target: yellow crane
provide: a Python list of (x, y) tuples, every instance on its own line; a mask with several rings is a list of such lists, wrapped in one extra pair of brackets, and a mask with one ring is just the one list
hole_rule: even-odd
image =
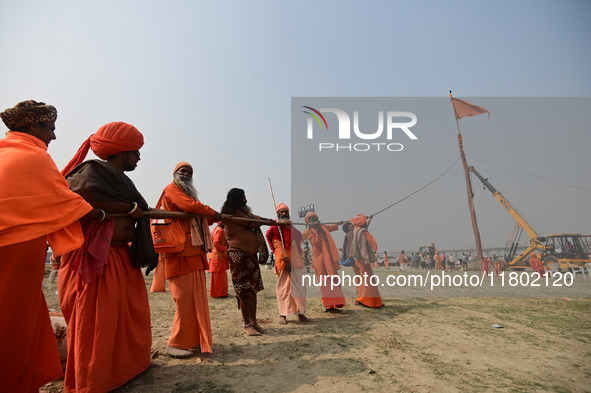
[(471, 166), (468, 170), (475, 174), (483, 184), (494, 196), (516, 221), (519, 226), (529, 235), (530, 241), (530, 245), (522, 252), (516, 256), (516, 248), (512, 247), (508, 256), (506, 257), (507, 267), (513, 270), (523, 270), (529, 267), (528, 258), (531, 252), (536, 252), (540, 254), (540, 258), (544, 264), (548, 269), (570, 269), (569, 262), (575, 266), (585, 266), (585, 264), (591, 262), (591, 253), (587, 237), (580, 234), (555, 234), (544, 236), (540, 236), (499, 191), (495, 189), (490, 182), (479, 173)]

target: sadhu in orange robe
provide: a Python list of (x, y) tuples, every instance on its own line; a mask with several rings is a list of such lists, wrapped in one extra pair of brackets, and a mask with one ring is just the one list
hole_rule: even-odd
[[(211, 242), (208, 226), (214, 221), (201, 218), (198, 223), (193, 220), (178, 219), (186, 235), (185, 247), (180, 253), (172, 254), (163, 254), (165, 265), (166, 278), (169, 282), (171, 293), (176, 304), (176, 308), (171, 335), (167, 345), (175, 348), (188, 350), (199, 346), (202, 352), (212, 353), (212, 334), (207, 297), (205, 271), (209, 267), (206, 256), (207, 248), (211, 248)], [(212, 208), (187, 195), (174, 181), (165, 188), (162, 200), (162, 205), (165, 210), (186, 212), (213, 217), (215, 212)], [(199, 225), (202, 232), (203, 246), (196, 246), (192, 245), (191, 221)]]
[[(111, 243), (114, 225), (112, 219), (99, 224), (88, 221), (82, 222), (85, 235), (85, 244), (78, 250), (64, 255), (58, 279), (58, 288), (62, 312), (68, 324), (68, 358), (64, 384), (65, 392), (106, 392), (121, 386), (148, 368), (151, 360), (151, 327), (150, 312), (145, 282), (140, 266), (144, 263), (156, 263), (157, 255), (154, 251), (149, 230), (149, 219), (136, 219), (135, 237), (131, 243)], [(149, 210), (147, 204), (128, 177), (104, 161), (90, 160), (74, 168), (67, 178), (72, 190), (84, 195), (90, 203), (112, 200), (117, 200), (129, 203), (136, 202), (143, 211)]]
[(79, 247), (84, 240), (78, 219), (90, 212), (93, 208), (78, 195), (70, 191), (66, 182), (47, 151), (47, 145), (39, 139), (26, 133), (11, 131), (0, 142), (0, 233), (0, 306), (5, 320), (0, 325), (0, 390), (13, 393), (28, 392), (37, 392), (42, 385), (63, 375), (56, 342), (42, 289), (48, 241), (55, 256)]
[(360, 281), (360, 285), (356, 286), (357, 292), (356, 301), (368, 307), (375, 308), (383, 307), (383, 304), (379, 290), (377, 286), (371, 285), (369, 278), (374, 275), (373, 270), (371, 265), (373, 261), (377, 261), (377, 257), (375, 253), (377, 249), (377, 242), (373, 236), (363, 227), (366, 223), (368, 218), (361, 214), (351, 219), (351, 222), (355, 228), (347, 233), (343, 250), (347, 258), (355, 258), (355, 264), (353, 265), (354, 275), (364, 278)]
[[(135, 219), (131, 245), (127, 242), (111, 243), (116, 223), (112, 219), (100, 223), (84, 221), (85, 242), (79, 250), (63, 255), (58, 282), (61, 309), (68, 324), (68, 356), (64, 386), (66, 393), (73, 392), (96, 393), (110, 391), (124, 384), (145, 370), (150, 366), (152, 341), (150, 311), (146, 286), (140, 267), (155, 264), (158, 257), (153, 248), (149, 219), (144, 217)], [(106, 161), (94, 160), (83, 162), (89, 149), (102, 160), (122, 152), (135, 152), (143, 146), (143, 136), (134, 126), (120, 121), (104, 125), (87, 139), (63, 171), (71, 189), (81, 195), (90, 203), (98, 206), (115, 202), (129, 206), (136, 203), (143, 212), (150, 208), (129, 177)], [(132, 218), (120, 218), (121, 222)]]
[[(294, 226), (273, 226), (267, 232), (266, 236), (269, 244), (275, 255), (275, 265), (274, 270), (277, 277), (276, 295), (278, 304), (279, 315), (286, 316), (297, 314), (304, 314), (306, 311), (306, 289), (302, 282), (304, 263), (302, 256), (302, 251), (300, 245), (302, 241), (302, 235)], [(289, 258), (291, 265), (291, 271), (286, 271), (285, 258)], [(281, 230), (281, 237), (278, 231)]]
[(211, 277), (210, 282), (210, 296), (215, 298), (228, 296), (228, 279), (227, 270), (229, 269), (228, 254), (228, 246), (224, 231), (222, 227), (219, 224), (214, 230), (212, 234), (212, 240), (213, 246), (212, 250), (208, 255), (209, 265), (209, 269)]
[[(333, 224), (329, 225), (320, 225), (320, 229), (310, 228), (305, 230), (302, 234), (303, 239), (307, 239), (312, 246), (313, 252), (312, 265), (319, 282), (325, 283), (324, 277), (329, 276), (326, 285), (320, 285), (321, 299), (324, 307), (328, 310), (338, 308), (342, 308), (346, 305), (344, 295), (340, 285), (336, 286), (331, 286), (330, 276), (337, 275), (340, 268), (338, 249), (330, 233), (338, 229), (338, 225)], [(306, 216), (306, 223), (311, 215), (316, 213), (310, 212)]]

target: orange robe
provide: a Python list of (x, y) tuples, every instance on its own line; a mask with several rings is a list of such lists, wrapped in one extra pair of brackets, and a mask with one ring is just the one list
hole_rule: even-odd
[(439, 254), (435, 254), (435, 258), (436, 268), (438, 270), (443, 270), (442, 265), (441, 256), (440, 258)]
[(106, 392), (121, 386), (149, 367), (151, 357), (151, 343), (150, 312), (145, 282), (141, 270), (132, 266), (129, 253), (129, 246), (110, 246), (108, 261), (103, 273), (93, 281), (85, 285), (82, 289), (78, 289), (78, 270), (77, 251), (64, 255), (58, 279), (58, 287), (62, 311), (68, 325), (68, 357), (64, 387), (66, 392)]
[(154, 272), (154, 276), (151, 287), (150, 292), (154, 293), (155, 292), (166, 292), (166, 286), (165, 265), (160, 255), (158, 262)]
[[(91, 393), (106, 392), (121, 386), (148, 368), (150, 364), (152, 340), (150, 314), (146, 284), (141, 269), (134, 266), (133, 259), (141, 253), (141, 259), (157, 257), (150, 243), (139, 244), (135, 241), (147, 241), (149, 222), (137, 219), (135, 223), (136, 229), (131, 247), (125, 242), (111, 243), (113, 220), (100, 224), (90, 221), (82, 221), (86, 241), (82, 247), (63, 256), (58, 281), (58, 289), (61, 309), (68, 326), (68, 356), (64, 386), (65, 392)], [(137, 200), (144, 211), (147, 205), (129, 178), (106, 162), (91, 160), (73, 169), (67, 176), (70, 188), (85, 196), (90, 203), (98, 203), (107, 200)]]
[(69, 190), (66, 182), (47, 152), (47, 146), (40, 139), (24, 133), (10, 131), (4, 139), (0, 139), (0, 226), (0, 308), (4, 316), (4, 323), (0, 324), (0, 390), (10, 392), (35, 392), (46, 383), (63, 375), (56, 342), (41, 286), (43, 280), (48, 241), (55, 255), (80, 247), (84, 239), (78, 220), (93, 208), (80, 197)]
[(386, 253), (384, 256), (384, 262), (386, 269), (389, 269), (389, 259)]
[(546, 274), (545, 268), (540, 260), (536, 257), (530, 257), (529, 263), (532, 268), (535, 272), (538, 272), (540, 276), (542, 276)]
[[(201, 247), (192, 246), (190, 221), (182, 218), (180, 222), (186, 234), (185, 248), (180, 253), (172, 254), (163, 254), (165, 265), (166, 277), (169, 281), (170, 290), (176, 305), (176, 309), (170, 338), (168, 342), (169, 346), (180, 349), (190, 349), (200, 347), (201, 352), (212, 353), (212, 333), (209, 312), (206, 288), (205, 270), (209, 268), (206, 256), (206, 251)], [(186, 212), (213, 217), (215, 210), (188, 196), (173, 182), (165, 188), (162, 200), (162, 205), (165, 210)]]
[(210, 286), (210, 297), (224, 297), (228, 296), (228, 278), (227, 271), (229, 268), (228, 255), (227, 251), (228, 247), (224, 231), (220, 226), (216, 226), (212, 234), (212, 238), (213, 248), (210, 254), (208, 254), (209, 264), (209, 270), (211, 275)]
[[(302, 252), (298, 242), (301, 242), (301, 234), (295, 228), (289, 229), (273, 227), (268, 230), (266, 237), (272, 247), (275, 257), (275, 266), (274, 271), (277, 276), (276, 296), (278, 304), (279, 315), (284, 316), (299, 314), (304, 314), (306, 311), (306, 289), (302, 284), (302, 280), (304, 264), (302, 257)], [(283, 236), (283, 241), (291, 240), (291, 245), (285, 248), (279, 235), (279, 230), (282, 230)], [(285, 258), (289, 258), (291, 265), (291, 272), (287, 271), (285, 265)]]
[[(361, 261), (355, 258), (355, 263), (353, 266), (354, 273), (355, 275), (363, 278), (359, 286), (356, 285), (357, 293), (356, 301), (370, 308), (378, 308), (383, 306), (381, 295), (377, 286), (371, 284), (370, 277), (374, 275), (372, 267), (373, 263), (369, 263), (369, 254), (373, 249), (374, 253), (378, 247), (375, 237), (367, 231), (363, 231), (367, 240), (366, 244), (371, 246), (372, 250), (366, 249), (360, 249), (359, 254), (362, 258), (366, 258), (366, 261)], [(355, 246), (360, 247), (366, 246), (362, 243)], [(360, 230), (356, 226), (355, 231)]]
[[(308, 239), (312, 246), (313, 250), (313, 254), (312, 265), (316, 275), (321, 282), (321, 277), (336, 275), (340, 267), (338, 250), (330, 233), (338, 229), (338, 225), (333, 224), (331, 225), (322, 225), (320, 230), (312, 228), (305, 230), (302, 235), (304, 239)], [(328, 285), (320, 285), (321, 299), (324, 307), (328, 309), (337, 308), (343, 308), (345, 305), (345, 299), (340, 285), (332, 287), (329, 278)]]

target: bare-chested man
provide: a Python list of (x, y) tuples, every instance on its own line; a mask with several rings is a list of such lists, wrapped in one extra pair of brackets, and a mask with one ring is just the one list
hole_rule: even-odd
[[(151, 356), (151, 338), (150, 311), (145, 283), (140, 267), (156, 263), (157, 255), (154, 250), (147, 217), (141, 217), (149, 207), (131, 180), (124, 173), (135, 169), (140, 158), (139, 150), (143, 145), (143, 136), (134, 126), (120, 121), (104, 125), (84, 143), (74, 158), (63, 171), (72, 190), (80, 195), (92, 206), (106, 211), (106, 219), (97, 221), (81, 220), (85, 241), (81, 248), (64, 255), (58, 281), (61, 308), (68, 325), (68, 359), (64, 383), (66, 391), (105, 392), (119, 387), (149, 367)], [(83, 161), (90, 147), (101, 160)], [(123, 215), (110, 220), (110, 214)]]

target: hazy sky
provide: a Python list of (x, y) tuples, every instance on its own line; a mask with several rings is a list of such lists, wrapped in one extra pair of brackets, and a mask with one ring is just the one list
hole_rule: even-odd
[[(48, 150), (60, 168), (64, 167), (84, 140), (104, 123), (123, 120), (135, 125), (146, 137), (139, 168), (129, 174), (151, 205), (155, 204), (177, 161), (189, 161), (195, 166), (195, 179), (202, 201), (219, 210), (230, 187), (244, 188), (254, 212), (268, 217), (274, 214), (266, 178), (271, 177), (277, 202), (291, 202), (291, 168), (305, 158), (291, 156), (291, 97), (447, 97), (448, 91), (486, 107), (477, 97), (591, 97), (591, 3), (587, 1), (363, 1), (249, 1), (94, 1), (26, 1), (2, 2), (0, 16), (1, 73), (0, 110), (20, 102), (31, 98), (54, 105), (58, 108), (57, 137)], [(489, 129), (505, 124), (502, 113), (489, 107), (493, 116), (461, 120), (468, 155), (540, 176), (591, 189), (588, 121), (582, 115), (577, 127), (565, 130), (561, 121), (542, 130), (529, 114), (514, 125), (514, 132), (500, 142)], [(473, 246), (467, 207), (447, 215), (452, 200), (466, 205), (466, 192), (459, 164), (428, 191), (436, 200), (421, 196), (398, 214), (395, 207), (375, 223), (379, 244), (388, 249), (412, 248), (433, 241), (445, 248)], [(569, 231), (591, 233), (590, 191), (567, 188), (485, 163), (472, 162), (542, 232)], [(427, 153), (403, 160), (404, 178), (389, 178), (394, 184), (404, 179), (404, 189), (369, 200), (369, 207), (392, 203), (437, 177), (458, 157), (455, 124), (450, 109), (441, 124), (442, 142), (433, 148), (442, 159), (435, 160)], [(512, 232), (513, 220), (489, 221), (485, 212), (479, 220), (485, 246), (503, 245)], [(493, 216), (508, 217), (491, 195), (477, 187), (476, 213), (497, 209)], [(543, 207), (527, 208), (527, 201), (543, 198)], [(547, 210), (563, 212), (550, 221), (545, 218)], [(589, 113), (589, 100), (582, 101), (583, 113)], [(342, 211), (343, 219), (360, 211)]]

